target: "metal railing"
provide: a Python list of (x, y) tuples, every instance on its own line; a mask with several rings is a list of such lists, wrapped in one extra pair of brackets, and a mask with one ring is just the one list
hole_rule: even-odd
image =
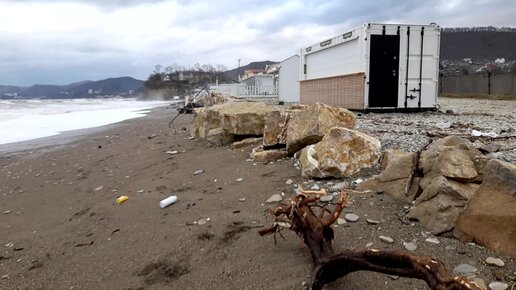
[(278, 86), (270, 85), (266, 85), (250, 86), (243, 84), (219, 84), (221, 85), (211, 87), (211, 90), (218, 92), (223, 94), (232, 96), (236, 98), (241, 98), (245, 99), (250, 98), (278, 98)]

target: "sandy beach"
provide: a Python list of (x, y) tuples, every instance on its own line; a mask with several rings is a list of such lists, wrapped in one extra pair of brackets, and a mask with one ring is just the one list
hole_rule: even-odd
[[(164, 107), (152, 110), (147, 116), (99, 128), (67, 134), (45, 141), (37, 140), (0, 148), (0, 289), (303, 289), (311, 274), (312, 261), (301, 240), (291, 232), (284, 231), (275, 244), (272, 236), (260, 237), (257, 232), (261, 227), (271, 225), (272, 219), (265, 210), (273, 206), (264, 202), (273, 194), (282, 192), (292, 197), (295, 184), (305, 181), (309, 187), (314, 181), (302, 180), (292, 158), (262, 165), (248, 160), (251, 148), (232, 150), (227, 147), (211, 147), (204, 141), (189, 138), (192, 115), (181, 115), (175, 123), (177, 134), (167, 124), (177, 112)], [(516, 269), (516, 261), (473, 244), (465, 245), (452, 238), (439, 237), (439, 244), (425, 242), (425, 231), (421, 224), (404, 220), (404, 205), (388, 196), (379, 194), (352, 195), (355, 204), (343, 211), (359, 214), (360, 221), (336, 226), (335, 231), (335, 250), (350, 248), (364, 248), (370, 242), (377, 248), (404, 250), (403, 241), (418, 241), (415, 253), (432, 256), (444, 262), (450, 270), (463, 262), (479, 268), (478, 276), (488, 283), (501, 274), (506, 282)], [(367, 272), (357, 272), (329, 285), (326, 289), (428, 289), (423, 281), (395, 277)], [(506, 263), (502, 269), (482, 262), (490, 256), (502, 258)], [(178, 202), (162, 210), (158, 202), (171, 195), (178, 195)], [(382, 243), (378, 238), (381, 234), (395, 239), (393, 244)], [(114, 201), (122, 194), (130, 198), (120, 205)], [(323, 179), (318, 185), (325, 186), (339, 181)], [(367, 224), (367, 218), (382, 221), (376, 225)], [(197, 170), (203, 170), (202, 174), (194, 175)], [(293, 181), (292, 185), (285, 184), (288, 179)], [(178, 151), (172, 155), (166, 151)]]

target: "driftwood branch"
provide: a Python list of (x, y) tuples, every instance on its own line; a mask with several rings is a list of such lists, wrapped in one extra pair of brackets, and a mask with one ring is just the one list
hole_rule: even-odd
[(329, 205), (320, 205), (319, 200), (326, 192), (304, 191), (300, 185), (297, 196), (291, 199), (286, 199), (277, 207), (271, 211), (274, 216), (274, 223), (271, 227), (260, 230), (258, 234), (263, 235), (275, 234), (284, 229), (290, 229), (302, 238), (310, 253), (316, 267), (312, 277), (309, 289), (322, 289), (323, 285), (334, 281), (352, 272), (364, 270), (425, 280), (430, 288), (436, 290), (461, 290), (472, 289), (479, 290), (483, 288), (462, 276), (453, 276), (446, 269), (444, 264), (429, 257), (416, 255), (402, 252), (371, 249), (355, 250), (347, 250), (339, 254), (334, 254), (332, 244), (334, 237), (334, 232), (331, 226), (338, 218), (346, 204), (350, 202), (347, 197), (352, 190), (344, 190), (340, 192), (339, 199), (332, 209), (328, 209)]

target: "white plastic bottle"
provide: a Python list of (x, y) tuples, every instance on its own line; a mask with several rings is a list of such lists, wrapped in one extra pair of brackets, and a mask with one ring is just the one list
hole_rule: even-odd
[(174, 195), (160, 201), (160, 207), (163, 208), (170, 206), (168, 205), (174, 204), (177, 200), (177, 196)]

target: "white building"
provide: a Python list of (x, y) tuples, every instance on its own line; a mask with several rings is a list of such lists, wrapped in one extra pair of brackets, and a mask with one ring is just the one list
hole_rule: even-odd
[(279, 101), (287, 103), (300, 103), (300, 87), (299, 83), (300, 67), (300, 59), (299, 55), (294, 55), (282, 61), (279, 66), (279, 82), (278, 87)]
[(322, 102), (335, 106), (361, 110), (408, 109), (431, 109), (437, 106), (440, 33), (440, 28), (436, 25), (378, 24), (369, 23), (356, 29), (302, 49), (300, 57), (300, 103), (307, 104)]

